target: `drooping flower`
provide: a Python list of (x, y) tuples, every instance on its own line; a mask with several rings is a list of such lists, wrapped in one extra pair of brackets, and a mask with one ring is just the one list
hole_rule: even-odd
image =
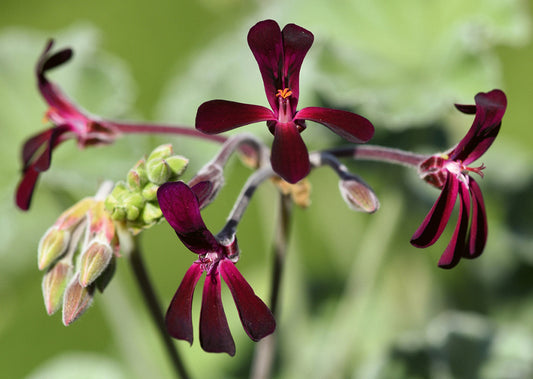
[(441, 257), (438, 264), (444, 268), (453, 268), (461, 258), (474, 258), (480, 256), (486, 244), (488, 228), (485, 207), (480, 187), (470, 174), (475, 173), (482, 177), (485, 165), (471, 166), (473, 162), (483, 155), (491, 145), (499, 132), (502, 118), (506, 109), (507, 103), (505, 94), (499, 90), (493, 90), (487, 93), (478, 93), (475, 97), (475, 105), (455, 105), (458, 110), (467, 114), (475, 114), (475, 118), (469, 131), (459, 144), (446, 153), (432, 156), (420, 164), (419, 171), (422, 178), (434, 186), (442, 190), (441, 194), (410, 241), (414, 246), (422, 248), (430, 246), (438, 240), (450, 218), (458, 196), (460, 203), (457, 223), (451, 240)]
[(235, 302), (244, 329), (252, 340), (257, 341), (272, 333), (275, 328), (275, 320), (270, 310), (256, 294), (235, 266), (239, 258), (239, 252), (235, 235), (228, 239), (219, 240), (207, 229), (200, 213), (200, 205), (194, 191), (196, 186), (189, 188), (184, 182), (172, 182), (161, 185), (157, 193), (159, 204), (164, 216), (185, 246), (194, 253), (198, 254), (198, 258), (187, 271), (169, 306), (166, 316), (166, 323), (169, 334), (175, 338), (193, 342), (192, 311), (192, 302), (194, 290), (204, 270), (206, 274), (203, 291), (200, 318), (200, 342), (203, 349), (208, 352), (225, 352), (232, 356), (235, 354), (235, 345), (228, 326), (221, 299), (221, 276), (229, 287)]
[(319, 122), (350, 142), (359, 143), (366, 142), (373, 136), (374, 130), (373, 125), (365, 118), (350, 112), (319, 107), (308, 107), (297, 111), (299, 95), (299, 72), (305, 56), (312, 44), (314, 38), (312, 33), (294, 24), (287, 24), (282, 31), (274, 20), (266, 20), (258, 23), (249, 30), (248, 43), (259, 66), (267, 98), (271, 108), (222, 100), (214, 100), (203, 103), (198, 109), (196, 119), (196, 129), (209, 134), (216, 134), (255, 122), (266, 121), (270, 131), (274, 136), (271, 158), (271, 163), (275, 172), (288, 182), (294, 183), (305, 177), (310, 171), (308, 152), (300, 134), (306, 127), (305, 120)]
[(16, 192), (16, 205), (25, 211), (29, 208), (33, 192), (40, 173), (46, 171), (50, 166), (53, 149), (63, 142), (69, 139), (76, 139), (80, 148), (87, 146), (112, 143), (120, 133), (117, 128), (107, 122), (89, 114), (78, 107), (66, 96), (62, 92), (60, 88), (46, 78), (46, 72), (68, 61), (72, 56), (72, 49), (64, 49), (52, 54), (53, 41), (51, 39), (47, 44), (36, 65), (36, 73), (39, 90), (49, 107), (45, 117), (53, 126), (33, 136), (26, 141), (22, 149), (23, 175)]

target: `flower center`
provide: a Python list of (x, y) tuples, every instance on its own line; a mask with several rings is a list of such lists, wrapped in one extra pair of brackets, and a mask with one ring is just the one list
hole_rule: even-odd
[(283, 90), (279, 89), (277, 91), (276, 96), (279, 100), (278, 112), (278, 122), (287, 123), (292, 121), (292, 113), (290, 105), (290, 101), (289, 99), (293, 92), (288, 88), (284, 88)]
[(214, 269), (218, 266), (218, 262), (222, 259), (221, 254), (217, 252), (210, 252), (203, 255), (200, 255), (199, 258), (202, 269), (208, 273), (208, 274)]

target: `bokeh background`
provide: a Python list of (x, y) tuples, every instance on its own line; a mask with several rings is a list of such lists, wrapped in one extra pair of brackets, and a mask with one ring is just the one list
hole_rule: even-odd
[[(120, 378), (173, 377), (154, 327), (138, 293), (127, 260), (120, 260), (112, 283), (80, 320), (65, 328), (59, 315), (46, 316), (40, 290), (42, 273), (36, 267), (36, 247), (41, 236), (63, 210), (82, 197), (94, 193), (102, 179), (121, 180), (135, 161), (161, 143), (171, 142), (176, 152), (192, 159), (185, 178), (190, 178), (218, 149), (214, 144), (181, 138), (126, 136), (113, 146), (79, 151), (71, 141), (55, 151), (52, 168), (41, 177), (31, 211), (24, 214), (13, 206), (13, 193), (20, 176), (20, 147), (24, 139), (45, 127), (41, 121), (46, 108), (36, 89), (33, 67), (48, 38), (56, 38), (56, 47), (71, 46), (75, 52), (74, 60), (49, 75), (76, 101), (91, 112), (111, 118), (193, 125), (196, 108), (205, 100), (220, 98), (266, 105), (260, 74), (246, 43), (247, 30), (260, 19), (274, 18), (282, 25), (293, 21), (315, 33), (315, 42), (302, 67), (300, 106), (321, 105), (358, 111), (376, 125), (374, 143), (421, 152), (440, 152), (452, 146), (465, 134), (473, 119), (454, 110), (453, 103), (472, 103), (475, 93), (501, 87), (510, 101), (499, 137), (482, 160), (487, 167), (481, 185), (488, 208), (489, 242), (481, 258), (462, 262), (452, 270), (440, 270), (436, 263), (448, 240), (444, 237), (433, 247), (419, 251), (408, 242), (439, 193), (419, 180), (415, 171), (376, 163), (346, 162), (371, 185), (382, 202), (380, 211), (372, 215), (354, 213), (341, 201), (334, 172), (324, 168), (310, 174), (312, 206), (294, 210), (289, 253), (282, 283), (282, 311), (278, 321), (279, 343), (274, 371), (275, 378), (533, 378), (533, 240), (531, 216), (533, 212), (533, 131), (530, 118), (533, 95), (531, 24), (532, 0), (403, 0), (264, 1), (232, 0), (66, 2), (58, 0), (2, 0), (0, 7), (0, 375), (5, 378)], [(239, 268), (261, 298), (268, 299), (272, 240), (278, 199), (274, 185), (265, 182), (254, 198), (237, 232), (242, 253)], [(183, 248), (168, 225), (162, 223), (143, 234), (144, 254), (162, 305), (165, 309), (194, 255)], [(247, 378), (255, 346), (243, 332), (227, 288), (223, 299), (238, 350), (235, 358), (201, 351), (196, 333), (194, 345), (176, 342), (194, 377)], [(249, 171), (235, 158), (226, 169), (227, 184), (217, 201), (204, 211), (208, 226), (216, 232), (222, 225)], [(311, 150), (340, 145), (344, 142), (324, 128), (310, 125), (303, 136)], [(268, 141), (272, 140), (263, 124), (245, 128)], [(192, 313), (197, 334), (199, 292)]]

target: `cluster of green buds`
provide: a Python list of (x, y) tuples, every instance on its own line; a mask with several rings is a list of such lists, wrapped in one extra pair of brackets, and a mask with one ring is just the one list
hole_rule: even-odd
[(188, 164), (188, 160), (180, 155), (173, 155), (172, 145), (166, 144), (156, 148), (146, 158), (140, 159), (129, 172), (126, 181), (118, 182), (112, 192), (105, 201), (106, 208), (110, 213), (113, 220), (124, 223), (131, 232), (135, 234), (142, 230), (150, 227), (162, 219), (162, 213), (157, 202), (157, 189), (165, 182), (177, 180), (185, 170)]
[(95, 197), (88, 197), (80, 201), (65, 211), (45, 234), (40, 241), (38, 249), (38, 266), (40, 270), (46, 270), (42, 284), (42, 288), (45, 306), (48, 314), (52, 316), (61, 306), (63, 323), (67, 326), (73, 322), (87, 310), (91, 303), (96, 289), (103, 291), (113, 275), (115, 266), (115, 258), (119, 253), (119, 242), (114, 223), (109, 212), (105, 209), (104, 200), (112, 189), (113, 182), (104, 182)]

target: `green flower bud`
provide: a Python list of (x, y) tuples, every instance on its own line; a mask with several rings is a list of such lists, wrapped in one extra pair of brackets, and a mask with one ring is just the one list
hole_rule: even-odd
[(80, 273), (79, 278), (79, 282), (82, 287), (86, 287), (94, 282), (102, 273), (107, 267), (113, 255), (112, 249), (110, 245), (99, 241), (93, 241), (82, 253), (80, 257), (79, 269)]
[(79, 282), (79, 272), (72, 279), (66, 288), (63, 301), (62, 320), (65, 326), (69, 325), (81, 316), (90, 306), (93, 298), (94, 290), (94, 286), (82, 287)]
[(139, 191), (148, 181), (147, 173), (146, 172), (145, 161), (141, 159), (128, 173), (127, 178), (127, 183), (130, 190), (135, 191)]
[(173, 151), (172, 146), (171, 144), (165, 144), (155, 148), (150, 154), (147, 159), (147, 164), (151, 161), (159, 161), (168, 157), (172, 155)]
[(40, 271), (48, 267), (65, 253), (69, 243), (71, 233), (67, 230), (58, 229), (56, 226), (52, 226), (41, 239), (38, 246), (38, 266)]
[(165, 159), (159, 160), (152, 160), (148, 162), (146, 166), (148, 178), (151, 182), (160, 185), (168, 181), (172, 175), (172, 170)]
[(352, 210), (368, 213), (375, 213), (379, 208), (379, 200), (371, 188), (359, 178), (355, 176), (347, 176), (339, 181), (339, 187), (342, 197)]
[(146, 224), (151, 224), (155, 222), (161, 218), (162, 216), (162, 212), (158, 206), (154, 205), (151, 203), (146, 203), (145, 207), (143, 210), (142, 217), (142, 221)]
[(157, 184), (151, 183), (147, 183), (149, 184), (145, 185), (141, 193), (144, 198), (148, 201), (153, 201), (158, 198), (157, 197), (157, 191), (159, 187)]
[(187, 168), (189, 161), (188, 159), (182, 156), (176, 155), (174, 155), (167, 158), (166, 157), (166, 161), (171, 170), (173, 175), (172, 176), (177, 179), (185, 170)]
[(72, 267), (70, 263), (60, 261), (55, 265), (44, 275), (42, 283), (42, 289), (43, 297), (47, 313), (51, 315), (57, 311), (61, 305), (66, 286), (72, 275)]

